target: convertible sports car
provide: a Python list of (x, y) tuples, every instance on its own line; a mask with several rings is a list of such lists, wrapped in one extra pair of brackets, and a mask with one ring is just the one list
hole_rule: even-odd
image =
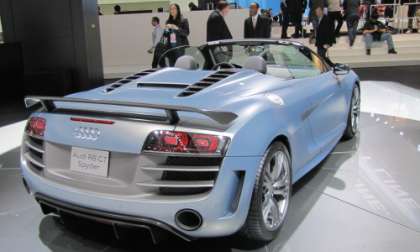
[(163, 228), (187, 240), (203, 237), (213, 237), (239, 234), (249, 239), (263, 241), (273, 240), (284, 222), (290, 201), (292, 185), (324, 159), (341, 139), (350, 139), (357, 133), (360, 108), (359, 80), (355, 73), (344, 65), (328, 66), (318, 55), (299, 43), (269, 40), (229, 40), (209, 43), (199, 47), (182, 47), (168, 51), (161, 59), (160, 66), (175, 65), (140, 72), (103, 87), (62, 97), (26, 97), (26, 106), (34, 110), (26, 126), (21, 153), (21, 163), (24, 185), (40, 204), (44, 213), (68, 214), (112, 224), (116, 233), (123, 226), (133, 226), (148, 229), (155, 241)]

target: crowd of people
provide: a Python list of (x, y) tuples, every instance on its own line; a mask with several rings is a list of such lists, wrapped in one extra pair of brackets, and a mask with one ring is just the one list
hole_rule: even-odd
[(282, 18), (282, 39), (289, 39), (287, 32), (290, 21), (295, 27), (295, 31), (292, 37), (299, 38), (303, 36), (302, 32), (302, 17), (305, 10), (308, 6), (310, 10), (309, 21), (312, 24), (313, 32), (310, 36), (310, 41), (314, 40), (317, 48), (318, 54), (325, 58), (328, 63), (332, 64), (331, 60), (327, 57), (327, 50), (336, 43), (336, 38), (340, 36), (343, 23), (346, 21), (349, 46), (353, 47), (357, 35), (359, 31), (359, 21), (362, 15), (366, 15), (366, 21), (361, 30), (364, 38), (366, 49), (366, 55), (371, 55), (371, 48), (374, 41), (386, 41), (388, 46), (388, 54), (397, 54), (395, 49), (391, 33), (386, 24), (378, 20), (379, 16), (379, 12), (375, 7), (371, 14), (369, 7), (367, 15), (364, 13), (365, 9), (360, 0), (309, 0), (309, 3), (305, 0), (286, 0), (281, 2)]
[[(284, 0), (281, 4), (281, 17), (279, 20), (282, 26), (281, 39), (290, 39), (287, 33), (290, 22), (296, 27), (291, 37), (296, 38), (303, 37), (302, 26), (302, 17), (308, 4), (310, 9), (309, 22), (312, 23), (313, 31), (309, 37), (311, 42), (315, 44), (318, 54), (325, 59), (327, 63), (333, 65), (333, 63), (328, 56), (328, 49), (336, 43), (336, 38), (340, 36), (341, 28), (344, 21), (346, 21), (349, 46), (353, 46), (357, 35), (359, 31), (359, 20), (362, 14), (363, 9), (359, 0), (308, 0)], [(172, 48), (181, 47), (189, 44), (188, 38), (190, 31), (188, 20), (181, 14), (181, 10), (179, 4), (171, 4), (169, 10), (169, 16), (163, 28), (158, 17), (153, 17), (152, 22), (154, 29), (152, 34), (153, 46), (148, 51), (154, 54), (153, 67), (157, 67), (159, 63), (158, 61), (161, 55)], [(388, 54), (397, 54), (395, 49), (391, 33), (385, 24), (380, 21), (378, 12), (375, 8), (369, 16), (361, 30), (364, 38), (366, 49), (366, 55), (371, 55), (371, 50), (373, 42), (378, 41), (386, 41), (388, 46)], [(272, 24), (274, 19), (270, 16), (270, 12), (262, 12), (258, 3), (254, 2), (249, 5), (249, 17), (244, 20), (243, 38), (271, 38)], [(209, 16), (207, 20), (207, 34), (206, 39), (208, 42), (227, 39), (232, 39), (232, 35), (225, 21), (225, 17), (229, 14), (230, 6), (228, 2), (221, 0), (215, 4), (215, 9)], [(173, 55), (172, 58), (176, 59), (178, 55)]]

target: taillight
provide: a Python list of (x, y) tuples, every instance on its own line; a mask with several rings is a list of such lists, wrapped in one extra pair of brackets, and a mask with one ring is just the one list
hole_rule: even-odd
[(143, 150), (155, 152), (184, 153), (194, 153), (224, 155), (225, 151), (230, 139), (224, 136), (211, 135), (207, 134), (200, 134), (184, 132), (174, 131), (154, 131), (148, 136)]
[(39, 136), (43, 137), (46, 127), (46, 121), (44, 118), (40, 117), (31, 117), (28, 121), (25, 129), (26, 133), (32, 135)]

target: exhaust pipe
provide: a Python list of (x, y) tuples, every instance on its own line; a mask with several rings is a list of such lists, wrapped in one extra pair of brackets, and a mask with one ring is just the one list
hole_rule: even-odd
[(202, 217), (197, 211), (190, 209), (183, 209), (176, 213), (175, 218), (175, 222), (177, 226), (184, 230), (188, 231), (192, 231), (196, 230), (201, 227), (202, 223)]

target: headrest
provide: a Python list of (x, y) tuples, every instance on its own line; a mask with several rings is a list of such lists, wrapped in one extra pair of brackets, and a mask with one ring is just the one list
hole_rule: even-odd
[(260, 56), (252, 56), (248, 58), (244, 64), (243, 68), (255, 70), (263, 74), (266, 74), (267, 70), (267, 64), (265, 60)]
[(199, 68), (199, 65), (192, 56), (186, 55), (180, 57), (176, 60), (175, 67), (178, 68), (189, 70), (195, 70)]

